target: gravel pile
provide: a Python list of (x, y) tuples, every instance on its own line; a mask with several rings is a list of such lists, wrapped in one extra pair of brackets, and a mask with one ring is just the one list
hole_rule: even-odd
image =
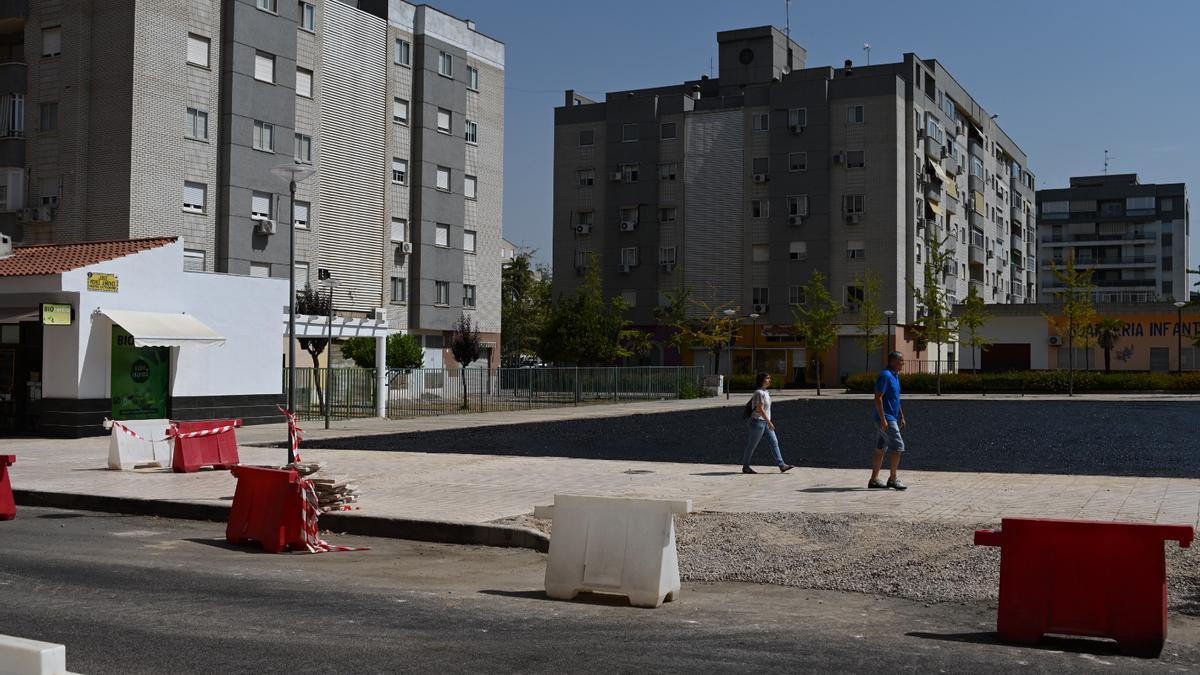
[[(929, 603), (996, 603), (998, 589), (1000, 549), (972, 545), (973, 530), (999, 528), (999, 523), (947, 523), (915, 522), (876, 516), (779, 513), (716, 514), (699, 513), (677, 518), (677, 537), (682, 579), (690, 581), (737, 581), (864, 593), (903, 598)], [(1173, 543), (1167, 547), (1171, 611), (1200, 616), (1200, 551), (1181, 549)]]

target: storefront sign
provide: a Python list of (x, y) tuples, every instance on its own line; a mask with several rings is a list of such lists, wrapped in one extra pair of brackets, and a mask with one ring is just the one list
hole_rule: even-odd
[(73, 314), (73, 305), (62, 303), (42, 303), (40, 306), (41, 323), (45, 326), (68, 326), (72, 324)]
[(110, 292), (118, 292), (119, 288), (118, 279), (118, 275), (107, 273), (89, 272), (87, 275), (87, 288), (89, 291)]
[(114, 325), (112, 329), (111, 394), (114, 420), (159, 419), (168, 417), (168, 408), (170, 365), (170, 349), (163, 347), (136, 347), (134, 339), (126, 330)]

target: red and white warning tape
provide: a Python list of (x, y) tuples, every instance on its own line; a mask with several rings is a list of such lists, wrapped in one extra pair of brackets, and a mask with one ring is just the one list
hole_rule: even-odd
[(319, 499), (313, 481), (306, 479), (301, 479), (300, 484), (303, 499), (302, 504), (304, 519), (304, 527), (301, 535), (302, 542), (310, 553), (353, 551), (370, 550), (366, 547), (355, 547), (335, 545), (330, 544), (320, 538), (318, 519), (320, 514)]
[(282, 406), (276, 406), (286, 418), (290, 429), (291, 447), (293, 458), (295, 462), (302, 462), (298, 449), (304, 431), (298, 425), (296, 414), (291, 412)]
[(168, 427), (166, 437), (159, 439), (147, 439), (127, 426), (115, 420), (105, 420), (104, 424), (105, 428), (114, 427), (125, 433), (145, 442), (162, 442), (177, 438), (193, 438), (224, 433), (243, 426), (243, 422), (239, 419), (232, 424), (198, 431), (180, 433), (176, 424), (172, 422)]

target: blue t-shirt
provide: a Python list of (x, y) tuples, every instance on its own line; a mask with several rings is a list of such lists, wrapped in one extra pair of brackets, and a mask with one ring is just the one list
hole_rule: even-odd
[[(899, 379), (896, 373), (889, 369), (884, 369), (876, 379), (875, 392), (883, 394), (882, 401), (884, 414), (887, 421), (893, 421), (898, 422), (901, 414), (901, 387)], [(874, 410), (873, 415), (875, 420), (878, 421), (878, 411)]]

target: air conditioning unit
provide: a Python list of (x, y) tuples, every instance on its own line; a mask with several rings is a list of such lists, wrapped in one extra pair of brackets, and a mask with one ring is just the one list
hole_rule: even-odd
[(963, 135), (964, 130), (962, 125), (956, 125), (955, 130), (955, 136), (959, 136)]
[(574, 228), (575, 233), (578, 235), (586, 235), (590, 234), (591, 228), (591, 224), (577, 224)]
[(804, 133), (804, 125), (794, 124), (789, 125), (789, 129), (792, 134), (798, 135)]
[(792, 215), (788, 217), (788, 225), (799, 225), (804, 222), (805, 216), (799, 215)]
[(761, 315), (768, 313), (769, 309), (769, 305), (765, 304), (753, 304), (753, 312)]
[(38, 209), (31, 207), (27, 207), (20, 210), (17, 215), (18, 222), (35, 222)]
[(632, 232), (636, 229), (637, 225), (637, 221), (621, 221), (619, 228), (621, 232)]
[(275, 234), (277, 230), (275, 221), (270, 219), (260, 218), (254, 219), (255, 224), (254, 229), (256, 233), (267, 235), (271, 235)]
[(40, 206), (42, 207), (37, 207), (36, 222), (48, 222), (52, 221), (56, 209), (52, 206)]
[(623, 174), (619, 171), (615, 172), (610, 172), (609, 177), (610, 181), (617, 182), (621, 182)]
[(841, 165), (843, 157), (842, 153), (834, 153), (832, 156), (832, 163), (835, 165)]
[(395, 253), (401, 255), (407, 255), (412, 254), (413, 250), (413, 246), (412, 242), (397, 242), (395, 245)]
[(622, 264), (618, 266), (621, 273), (630, 273), (632, 266), (628, 264)]
[(756, 183), (764, 183), (769, 181), (769, 174), (763, 173), (754, 173), (753, 176), (753, 181)]
[(941, 146), (940, 151), (940, 157), (943, 159), (947, 158), (949, 155), (947, 148)]
[(1056, 335), (1050, 335), (1049, 338), (1049, 345), (1054, 346), (1059, 346), (1063, 345), (1063, 337)]
[(660, 267), (663, 271), (668, 272), (672, 272), (675, 268), (675, 263), (665, 262), (660, 263)]
[(861, 214), (846, 214), (846, 220), (847, 224), (859, 224), (861, 221)]

